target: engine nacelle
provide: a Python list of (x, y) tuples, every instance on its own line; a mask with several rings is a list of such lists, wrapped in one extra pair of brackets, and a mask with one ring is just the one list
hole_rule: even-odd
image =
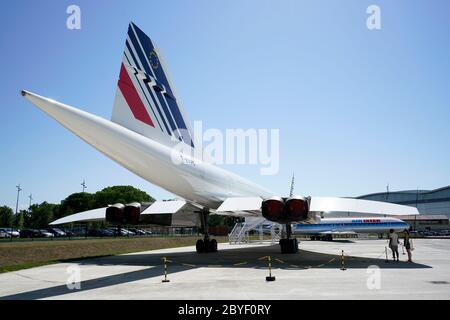
[(280, 197), (272, 197), (267, 199), (263, 201), (262, 206), (262, 213), (263, 217), (270, 221), (281, 223), (301, 222), (308, 218), (309, 208), (308, 200), (303, 197), (299, 196), (294, 196), (285, 200)]
[(110, 223), (122, 225), (126, 224), (131, 225), (139, 223), (141, 210), (141, 203), (133, 203), (125, 205), (121, 204), (122, 203), (118, 203), (108, 207), (106, 210), (106, 221)]
[(309, 207), (308, 201), (303, 197), (299, 196), (294, 196), (292, 197), (291, 197), (286, 200), (284, 210), (285, 208), (285, 217), (289, 219), (291, 221), (299, 222), (308, 219)]
[(106, 210), (106, 220), (107, 222), (116, 224), (120, 224), (124, 223), (125, 219), (124, 210), (125, 206), (121, 203), (117, 203), (108, 207)]
[(280, 197), (272, 197), (267, 199), (262, 202), (262, 213), (263, 217), (270, 221), (276, 222), (280, 221), (283, 217), (284, 205), (284, 200)]
[(139, 222), (140, 218), (141, 208), (141, 204), (139, 203), (130, 203), (132, 204), (127, 204), (124, 209), (124, 218), (127, 224), (136, 224)]

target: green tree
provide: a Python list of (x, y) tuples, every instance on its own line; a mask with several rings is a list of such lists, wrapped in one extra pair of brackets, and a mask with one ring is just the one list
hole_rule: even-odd
[(94, 195), (86, 192), (76, 193), (69, 195), (66, 199), (62, 200), (58, 212), (55, 212), (54, 219), (58, 219), (71, 214), (81, 212), (95, 208), (95, 202)]
[(26, 215), (27, 211), (25, 210), (21, 210), (18, 214), (14, 216), (14, 223), (13, 221), (14, 228), (19, 229), (23, 229), (24, 225), (24, 216)]
[(50, 222), (54, 220), (55, 212), (58, 212), (59, 208), (59, 205), (44, 202), (40, 204), (35, 204), (31, 206), (30, 210), (30, 214), (28, 224), (29, 222), (29, 227), (36, 229), (42, 228), (46, 228)]
[(3, 227), (11, 227), (11, 224), (14, 216), (13, 211), (10, 207), (6, 206), (2, 206), (1, 208), (0, 206), (0, 226)]
[(131, 186), (111, 186), (99, 191), (94, 194), (94, 203), (96, 208), (103, 207), (113, 204), (117, 203), (121, 203), (125, 204), (133, 202), (137, 202), (141, 203), (146, 202), (152, 202), (156, 201), (149, 195), (145, 192)]
[(32, 214), (31, 207), (29, 209), (23, 212), (23, 228), (31, 228), (31, 218)]

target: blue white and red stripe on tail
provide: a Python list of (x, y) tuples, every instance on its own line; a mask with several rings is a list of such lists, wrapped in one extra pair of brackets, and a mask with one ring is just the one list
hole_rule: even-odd
[(128, 30), (124, 53), (121, 65), (117, 91), (113, 110), (112, 121), (154, 140), (170, 146), (182, 141), (194, 148), (192, 132), (183, 110), (175, 95), (162, 61), (160, 54), (149, 37), (133, 23), (130, 23)]

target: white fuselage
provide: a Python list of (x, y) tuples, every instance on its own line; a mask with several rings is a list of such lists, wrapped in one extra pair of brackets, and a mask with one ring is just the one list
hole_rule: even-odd
[[(315, 235), (327, 233), (343, 233), (347, 232), (362, 233), (388, 233), (391, 228), (396, 232), (399, 232), (409, 228), (409, 225), (400, 219), (380, 217), (356, 217), (352, 218), (331, 218), (321, 219), (318, 223), (312, 224), (292, 224), (292, 233), (298, 235), (302, 234)], [(273, 223), (268, 221), (263, 224), (263, 228), (265, 231), (269, 231)]]
[[(24, 94), (28, 99), (71, 131), (82, 139), (113, 160), (142, 178), (178, 196), (210, 209), (216, 209), (224, 199), (232, 197), (257, 196), (264, 198), (274, 194), (257, 185), (233, 173), (185, 154), (175, 149), (141, 135), (113, 122), (80, 110), (37, 95), (26, 92)], [(180, 161), (172, 161), (176, 158)]]

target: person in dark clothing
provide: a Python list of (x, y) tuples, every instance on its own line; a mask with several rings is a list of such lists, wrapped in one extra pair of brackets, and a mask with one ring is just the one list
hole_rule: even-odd
[(404, 242), (403, 244), (407, 252), (408, 258), (408, 262), (412, 262), (412, 255), (411, 251), (412, 247), (412, 243), (410, 239), (410, 237), (409, 230), (405, 229), (407, 230), (404, 230)]
[(398, 236), (394, 231), (394, 229), (390, 229), (389, 238), (389, 246), (392, 252), (394, 261), (399, 261), (399, 257), (398, 246), (399, 243)]

